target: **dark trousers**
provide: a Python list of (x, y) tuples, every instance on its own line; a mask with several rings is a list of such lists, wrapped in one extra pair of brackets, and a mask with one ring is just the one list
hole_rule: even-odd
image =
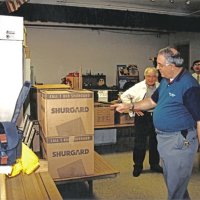
[(134, 166), (143, 167), (143, 160), (144, 162), (147, 146), (148, 136), (149, 138), (149, 163), (151, 166), (160, 164), (159, 163), (159, 154), (157, 148), (157, 142), (155, 130), (153, 123), (153, 121), (152, 116), (150, 112), (144, 112), (144, 116), (135, 116), (135, 131), (136, 129), (134, 145), (133, 150), (133, 160), (135, 164), (136, 165)]

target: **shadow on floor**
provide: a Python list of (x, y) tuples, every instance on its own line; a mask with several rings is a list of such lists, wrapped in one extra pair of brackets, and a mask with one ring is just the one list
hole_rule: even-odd
[(78, 182), (74, 183), (70, 183), (59, 185), (57, 185), (57, 187), (62, 196), (63, 200), (75, 199), (85, 199), (83, 200), (90, 199), (96, 199), (95, 195), (93, 193), (91, 196), (88, 186), (89, 185), (85, 182)]
[[(136, 200), (163, 200), (167, 199), (167, 192), (166, 188), (162, 174), (156, 173), (152, 173), (149, 169), (148, 155), (148, 151), (147, 151), (144, 163), (144, 169), (142, 173), (139, 177), (133, 177), (132, 174), (133, 167), (132, 154), (132, 150), (133, 138), (119, 138), (121, 141), (116, 144), (99, 146), (95, 146), (95, 151), (102, 155), (104, 159), (112, 165), (112, 166), (120, 171), (120, 173), (117, 177), (113, 178), (103, 179), (93, 181), (93, 195), (90, 195), (89, 188), (87, 182), (77, 182), (58, 185), (57, 186), (64, 200), (73, 200), (75, 199), (80, 200), (80, 199), (87, 200)], [(198, 200), (200, 195), (199, 184), (200, 186), (200, 175), (199, 171), (200, 165), (200, 153), (198, 152), (194, 163), (193, 172), (188, 189), (192, 200)]]

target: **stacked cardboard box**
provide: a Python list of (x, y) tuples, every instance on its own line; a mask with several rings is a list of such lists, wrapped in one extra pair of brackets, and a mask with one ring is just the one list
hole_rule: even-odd
[[(40, 110), (41, 106), (40, 105), (41, 91), (46, 90), (56, 90), (60, 89), (63, 90), (70, 89), (70, 87), (64, 84), (37, 84), (39, 85), (34, 85), (31, 87), (30, 94), (30, 107), (31, 119), (37, 121), (41, 120), (40, 119)], [(40, 150), (40, 142), (39, 138), (40, 130), (38, 127), (38, 133), (37, 131), (34, 137), (33, 144), (33, 148), (34, 152), (39, 152)]]
[(110, 107), (110, 105), (109, 104), (99, 103), (95, 103), (94, 112), (95, 117), (94, 120), (94, 125), (95, 127), (100, 126), (110, 125), (114, 125), (114, 109)]
[(133, 124), (134, 122), (134, 117), (130, 117), (129, 114), (130, 113), (120, 113), (116, 112), (115, 115), (115, 124)]
[(40, 104), (41, 108), (40, 117), (40, 124), (42, 131), (42, 146), (44, 155), (48, 161), (49, 172), (54, 179), (61, 179), (71, 177), (75, 177), (86, 176), (94, 173), (94, 103), (93, 92), (86, 90), (67, 90), (63, 91), (59, 90), (60, 91), (41, 91), (41, 100)]
[(43, 84), (41, 85), (33, 85), (32, 89), (31, 87), (30, 97), (31, 101), (30, 105), (31, 115), (32, 119), (36, 120), (40, 120), (40, 107), (41, 107), (40, 105), (41, 91), (46, 90), (56, 90), (60, 89), (61, 90), (69, 89), (71, 88), (67, 85), (63, 84)]

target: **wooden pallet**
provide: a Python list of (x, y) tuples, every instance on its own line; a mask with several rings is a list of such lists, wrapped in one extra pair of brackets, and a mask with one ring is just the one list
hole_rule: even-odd
[(89, 188), (89, 192), (91, 196), (93, 193), (93, 180), (103, 179), (108, 178), (113, 178), (117, 176), (120, 172), (109, 164), (103, 157), (96, 152), (94, 152), (94, 174), (89, 175), (87, 176), (77, 177), (73, 177), (61, 179), (54, 179), (55, 183), (58, 184), (64, 184), (68, 182), (88, 182)]
[(83, 181), (99, 179), (104, 178), (109, 178), (116, 177), (118, 173), (119, 175), (119, 170), (118, 170), (113, 167), (100, 155), (96, 152), (94, 152), (94, 174), (89, 175), (85, 176), (77, 177), (72, 177), (60, 179), (55, 179), (53, 180), (57, 183), (68, 182), (72, 182)]
[(5, 185), (6, 183), (6, 200), (34, 200), (38, 199), (43, 200), (43, 199), (48, 200), (62, 200), (62, 198), (54, 182), (48, 172), (41, 172), (39, 173), (33, 173), (29, 175), (19, 174), (18, 176), (11, 178), (6, 178)]

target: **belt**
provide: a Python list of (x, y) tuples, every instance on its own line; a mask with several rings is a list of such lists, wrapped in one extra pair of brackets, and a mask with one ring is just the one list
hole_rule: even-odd
[(157, 129), (155, 129), (157, 134), (170, 135), (176, 134), (177, 133), (181, 133), (185, 138), (187, 136), (188, 132), (196, 129), (196, 127), (192, 127), (194, 128), (185, 129), (178, 131), (169, 131), (171, 132), (165, 131), (161, 131)]

